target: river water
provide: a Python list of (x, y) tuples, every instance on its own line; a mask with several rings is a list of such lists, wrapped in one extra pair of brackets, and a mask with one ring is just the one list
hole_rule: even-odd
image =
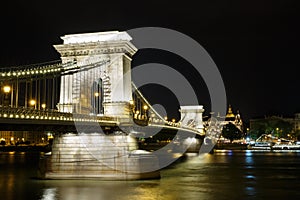
[(198, 155), (194, 154), (189, 154), (161, 171), (161, 179), (157, 180), (123, 181), (70, 180), (35, 180), (38, 161), (41, 153), (0, 152), (0, 200), (18, 200), (24, 199), (33, 200), (37, 199), (48, 200), (76, 200), (112, 199), (129, 200), (155, 200), (159, 199), (163, 200), (184, 199), (204, 199), (213, 200), (226, 199), (230, 200), (239, 199), (287, 199), (300, 197), (300, 151), (296, 152), (274, 152), (252, 151), (248, 150), (242, 151), (220, 151), (209, 154)]

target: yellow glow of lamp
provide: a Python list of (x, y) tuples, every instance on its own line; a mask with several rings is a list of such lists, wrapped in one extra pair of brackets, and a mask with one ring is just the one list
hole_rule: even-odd
[(143, 107), (144, 110), (147, 110), (148, 108), (147, 104), (146, 106), (145, 104)]
[(97, 92), (95, 92), (94, 95), (95, 97), (99, 97), (101, 95)]
[(46, 104), (44, 103), (40, 106), (44, 109), (46, 108)]
[(37, 103), (36, 102), (33, 98), (31, 101), (30, 99), (30, 105), (33, 106)]
[(11, 87), (9, 86), (4, 86), (3, 89), (4, 93), (9, 93), (11, 91)]
[(134, 103), (133, 99), (132, 101), (131, 99), (129, 102), (130, 105), (133, 105)]

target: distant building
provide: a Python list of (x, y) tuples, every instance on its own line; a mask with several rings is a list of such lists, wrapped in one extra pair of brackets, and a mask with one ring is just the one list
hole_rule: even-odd
[[(243, 132), (243, 122), (241, 116), (239, 112), (239, 110), (237, 110), (236, 114), (233, 113), (231, 105), (229, 105), (228, 108), (227, 112), (225, 116), (221, 116), (220, 117), (219, 112), (217, 116), (218, 120), (224, 118), (222, 119), (225, 119), (220, 122), (223, 126), (230, 123), (234, 124), (235, 126)], [(204, 122), (205, 126), (206, 125), (207, 127), (209, 119), (208, 121)]]
[(294, 116), (294, 118), (281, 118), (284, 120), (290, 122), (293, 126), (293, 132), (295, 132), (300, 131), (300, 113), (296, 113)]
[(243, 122), (241, 118), (241, 116), (239, 112), (239, 111), (238, 109), (236, 114), (234, 114), (232, 110), (231, 105), (230, 106), (229, 104), (227, 113), (225, 117), (225, 122), (224, 120), (223, 125), (225, 125), (229, 123), (232, 123), (233, 124), (239, 129), (243, 132)]
[(20, 131), (0, 131), (0, 141), (5, 141), (6, 145), (12, 145), (25, 143), (34, 144), (39, 144), (43, 143), (48, 142), (49, 134), (46, 134), (42, 132), (38, 132)]
[(293, 128), (292, 133), (299, 132), (300, 130), (300, 113), (297, 113), (293, 116), (295, 117), (290, 117), (274, 116), (266, 117), (264, 118), (250, 119), (250, 129), (252, 129), (256, 123), (258, 123), (262, 122), (262, 121), (267, 119), (271, 120), (278, 119), (288, 122), (291, 124), (292, 124)]

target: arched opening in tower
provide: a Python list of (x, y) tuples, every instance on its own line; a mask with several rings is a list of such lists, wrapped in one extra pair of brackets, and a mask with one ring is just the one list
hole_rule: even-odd
[(103, 92), (103, 83), (101, 78), (100, 78), (94, 82), (92, 86), (91, 99), (91, 101), (92, 113), (97, 115), (99, 114), (103, 114), (103, 97), (104, 99)]

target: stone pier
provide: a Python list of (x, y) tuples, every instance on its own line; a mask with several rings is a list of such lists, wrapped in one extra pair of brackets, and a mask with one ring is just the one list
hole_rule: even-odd
[(160, 178), (159, 166), (158, 159), (149, 152), (140, 150), (137, 149), (137, 144), (136, 139), (128, 135), (115, 135), (109, 136), (101, 134), (65, 134), (60, 136), (55, 137), (52, 149), (52, 154), (41, 159), (39, 170), (39, 178), (46, 179), (89, 179), (112, 180), (126, 180), (149, 179), (153, 179)]

